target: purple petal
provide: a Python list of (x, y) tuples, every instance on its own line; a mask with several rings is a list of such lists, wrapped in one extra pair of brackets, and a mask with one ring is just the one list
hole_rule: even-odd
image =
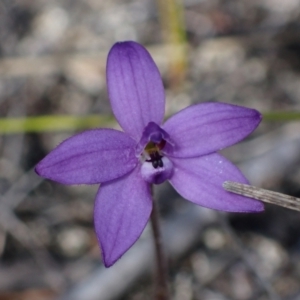
[(160, 184), (169, 179), (170, 179), (173, 173), (173, 165), (171, 161), (166, 157), (161, 157), (161, 162), (162, 166), (156, 167), (154, 167), (152, 162), (147, 161), (143, 162), (142, 166), (141, 167), (141, 175), (144, 180), (149, 183), (154, 184)]
[(99, 183), (115, 179), (128, 173), (138, 164), (138, 160), (135, 155), (135, 141), (123, 132), (111, 129), (96, 129), (83, 132), (71, 137), (63, 142), (45, 157), (36, 167), (36, 171), (40, 176), (65, 184), (90, 184)]
[(136, 147), (136, 154), (139, 155), (141, 154), (149, 142), (152, 142), (156, 144), (159, 144), (164, 141), (164, 145), (165, 147), (165, 143), (169, 143), (171, 148), (172, 146), (172, 142), (167, 132), (166, 132), (159, 126), (155, 123), (153, 122), (149, 122), (149, 123), (144, 129), (140, 140)]
[(122, 42), (115, 44), (109, 52), (107, 64), (107, 79), (108, 91), (111, 103), (112, 109), (116, 118), (123, 129), (126, 132), (138, 141), (141, 137), (144, 128), (148, 123), (152, 121), (158, 124), (162, 123), (164, 115), (165, 98), (163, 85), (159, 71), (153, 60), (147, 50), (142, 46), (134, 42)]
[(162, 127), (170, 136), (176, 147), (168, 149), (168, 146), (163, 150), (171, 156), (178, 157), (195, 157), (211, 153), (232, 145), (242, 140), (248, 135), (257, 127), (261, 120), (261, 116), (259, 112), (255, 110), (239, 106), (222, 103), (215, 103), (211, 102), (191, 106), (179, 112), (166, 121)]
[(120, 179), (102, 184), (97, 195), (94, 212), (94, 219), (96, 234), (102, 250), (103, 261), (106, 267), (113, 265), (136, 241), (144, 230), (151, 213), (152, 207), (152, 203), (150, 191), (150, 186), (141, 178), (139, 166), (133, 172)]
[(261, 211), (265, 208), (261, 202), (245, 197), (233, 194), (228, 192), (223, 189), (222, 184), (226, 181), (233, 181), (241, 183), (248, 183), (246, 179), (238, 169), (230, 162), (222, 156), (216, 153), (204, 156), (195, 158), (171, 158), (174, 165), (174, 173), (170, 181), (173, 186), (177, 191), (181, 195), (188, 200), (197, 204), (205, 207), (223, 211), (238, 212), (257, 212)]

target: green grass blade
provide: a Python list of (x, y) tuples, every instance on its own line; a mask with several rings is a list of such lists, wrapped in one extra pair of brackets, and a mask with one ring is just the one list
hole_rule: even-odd
[(299, 121), (300, 119), (300, 112), (298, 111), (277, 111), (273, 112), (269, 112), (263, 113), (263, 120), (266, 121), (284, 121), (282, 122), (291, 121)]
[(46, 115), (48, 116), (42, 116), (22, 118), (12, 118), (0, 119), (0, 134), (30, 133), (48, 132), (78, 130), (100, 127), (107, 127), (111, 126), (114, 122), (114, 118), (112, 116), (102, 115), (76, 116), (70, 116), (58, 115), (52, 116)]
[[(99, 115), (77, 116), (56, 115), (52, 116), (47, 115), (45, 116), (36, 116), (24, 118), (0, 118), (0, 134), (34, 133), (47, 132), (74, 131), (100, 127), (112, 127), (116, 122), (113, 116), (109, 115)], [(263, 113), (263, 121), (274, 121), (279, 122), (300, 121), (300, 112), (295, 111), (293, 112), (281, 112), (269, 112)]]

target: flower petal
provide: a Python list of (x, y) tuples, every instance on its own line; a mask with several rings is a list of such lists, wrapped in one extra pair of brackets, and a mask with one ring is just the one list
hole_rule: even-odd
[(138, 164), (138, 160), (135, 155), (135, 141), (123, 132), (111, 129), (97, 129), (86, 131), (71, 137), (63, 142), (45, 157), (36, 167), (36, 171), (40, 176), (65, 184), (90, 184), (99, 183), (115, 179), (128, 173)]
[(144, 129), (140, 140), (137, 144), (136, 149), (136, 155), (140, 155), (143, 151), (149, 142), (152, 142), (156, 144), (161, 144), (162, 149), (164, 147), (166, 143), (169, 143), (171, 148), (172, 146), (172, 142), (167, 132), (166, 132), (159, 126), (153, 122), (150, 122)]
[(123, 42), (115, 44), (109, 52), (107, 64), (107, 79), (108, 91), (111, 103), (112, 109), (116, 118), (123, 129), (126, 132), (138, 141), (141, 137), (144, 128), (148, 123), (152, 121), (158, 124), (162, 123), (164, 115), (165, 99), (163, 83), (158, 69), (147, 50), (142, 46), (134, 42)]
[(259, 112), (255, 110), (239, 106), (222, 103), (217, 103), (209, 102), (190, 106), (171, 117), (162, 127), (170, 136), (175, 145), (172, 149), (167, 144), (164, 151), (171, 156), (178, 157), (195, 157), (211, 153), (232, 145), (242, 140), (248, 135), (257, 127), (261, 120), (261, 116)]
[(174, 173), (170, 181), (173, 186), (177, 191), (181, 195), (188, 200), (197, 204), (205, 207), (223, 211), (238, 212), (257, 212), (261, 211), (265, 208), (261, 202), (245, 197), (233, 194), (228, 192), (223, 189), (222, 184), (226, 181), (233, 181), (241, 183), (248, 183), (247, 181), (240, 171), (230, 162), (222, 156), (216, 153), (201, 157), (193, 158), (171, 158), (174, 165)]
[(160, 184), (172, 177), (173, 171), (173, 165), (171, 161), (166, 157), (161, 157), (161, 162), (162, 166), (156, 167), (154, 167), (152, 162), (147, 161), (143, 162), (141, 168), (141, 175), (143, 179), (147, 182), (151, 184)]
[(144, 230), (151, 213), (152, 207), (152, 203), (150, 191), (150, 186), (141, 178), (139, 166), (133, 172), (120, 179), (102, 184), (97, 194), (94, 212), (94, 221), (97, 237), (101, 247), (102, 251), (103, 260), (106, 267), (113, 265), (136, 241)]

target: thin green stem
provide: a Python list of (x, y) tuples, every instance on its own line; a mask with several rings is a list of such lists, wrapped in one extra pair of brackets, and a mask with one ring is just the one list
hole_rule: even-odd
[(32, 133), (45, 132), (55, 132), (75, 130), (79, 130), (98, 127), (110, 127), (114, 122), (114, 117), (107, 115), (97, 115), (79, 116), (57, 115), (49, 115), (45, 116), (40, 116), (21, 118), (0, 118), (0, 134)]
[[(110, 127), (116, 123), (112, 115), (95, 115), (79, 116), (57, 115), (47, 115), (45, 116), (34, 116), (22, 118), (0, 118), (0, 134), (8, 134), (29, 133), (54, 132), (80, 130), (98, 127)], [(300, 121), (300, 111), (274, 111), (272, 112), (267, 112), (263, 113), (263, 121), (270, 122), (270, 121), (279, 122)]]
[(263, 121), (269, 121), (282, 122), (295, 121), (299, 121), (300, 119), (300, 112), (298, 111), (270, 111), (272, 112), (267, 112), (263, 113)]
[(154, 300), (170, 300), (168, 284), (168, 279), (167, 264), (163, 248), (161, 233), (160, 229), (159, 214), (157, 204), (155, 200), (153, 200), (153, 209), (151, 215), (151, 224), (153, 233), (155, 250), (157, 267), (155, 278), (156, 288)]

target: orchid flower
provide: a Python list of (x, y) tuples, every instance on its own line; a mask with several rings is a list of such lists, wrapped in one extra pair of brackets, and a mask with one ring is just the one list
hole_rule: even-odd
[(138, 239), (146, 226), (152, 210), (151, 184), (161, 184), (167, 180), (183, 198), (207, 208), (230, 212), (258, 212), (264, 210), (261, 202), (225, 191), (221, 185), (227, 180), (242, 183), (248, 182), (239, 169), (217, 152), (242, 140), (256, 128), (261, 120), (261, 115), (256, 110), (230, 104), (210, 102), (192, 105), (180, 111), (164, 122), (165, 98), (163, 83), (158, 69), (150, 55), (144, 47), (134, 41), (116, 43), (109, 52), (107, 63), (107, 86), (112, 110), (123, 131), (111, 129), (96, 129), (88, 130), (73, 136), (64, 141), (45, 157), (36, 167), (36, 172), (41, 176), (65, 184), (101, 184), (96, 197), (94, 212), (94, 222), (96, 234), (102, 251), (103, 260), (106, 267), (113, 265)]

